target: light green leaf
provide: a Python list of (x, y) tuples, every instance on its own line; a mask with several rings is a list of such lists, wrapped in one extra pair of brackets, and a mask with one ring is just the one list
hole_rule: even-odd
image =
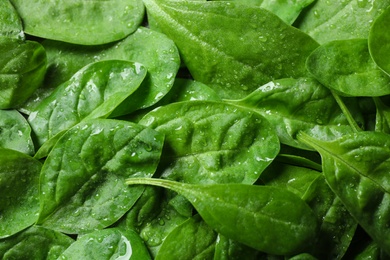
[(0, 18), (1, 16), (0, 25), (0, 36), (4, 36), (23, 40), (24, 38), (24, 34), (22, 24), (22, 22), (18, 14), (13, 6), (10, 2), (9, 0), (4, 0), (0, 1)]

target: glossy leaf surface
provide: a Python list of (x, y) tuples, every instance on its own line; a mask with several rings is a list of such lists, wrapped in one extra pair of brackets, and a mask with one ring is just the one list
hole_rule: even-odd
[(9, 0), (4, 0), (0, 2), (0, 17), (2, 18), (0, 21), (0, 36), (2, 36), (20, 39), (24, 39), (24, 35), (22, 23), (18, 13), (16, 11), (12, 4), (11, 4)]
[(262, 116), (249, 110), (220, 102), (202, 101), (177, 102), (155, 109), (146, 115), (139, 123), (165, 134), (165, 143), (162, 161), (166, 167), (161, 174), (165, 178), (192, 183), (224, 183), (233, 182), (250, 184), (255, 182), (262, 172), (273, 160), (279, 151), (279, 142), (274, 130)]
[(39, 146), (62, 131), (66, 130), (75, 125), (84, 119), (91, 118), (106, 118), (129, 96), (138, 88), (144, 79), (147, 72), (145, 67), (138, 63), (118, 60), (107, 60), (89, 64), (81, 69), (62, 85), (39, 105), (35, 111), (31, 113), (28, 119), (36, 136)]
[(125, 1), (116, 0), (100, 1), (85, 1), (81, 0), (61, 1), (52, 1), (48, 2), (44, 0), (27, 1), (19, 0), (11, 0), (22, 19), (25, 32), (34, 36), (77, 44), (90, 45), (98, 45), (120, 40), (136, 30), (142, 21), (144, 13), (144, 8), (141, 0)]
[(82, 233), (109, 226), (115, 222), (128, 211), (143, 192), (142, 187), (125, 187), (124, 180), (132, 176), (152, 176), (157, 166), (161, 152), (163, 140), (162, 135), (150, 129), (128, 122), (104, 119), (87, 120), (77, 125), (66, 132), (56, 144), (46, 160), (42, 169), (40, 180), (40, 200), (41, 204), (38, 222), (44, 226), (67, 233)]
[[(216, 184), (200, 185), (180, 183), (162, 179), (144, 178), (127, 179), (127, 184), (143, 184), (159, 186), (171, 189), (186, 197), (192, 204), (205, 222), (218, 232), (227, 237), (269, 254), (284, 255), (301, 252), (311, 245), (317, 233), (317, 219), (307, 204), (297, 196), (287, 190), (274, 187), (239, 184)], [(278, 232), (268, 232), (272, 230)]]
[(306, 57), (319, 45), (305, 34), (286, 24), (278, 17), (265, 9), (223, 1), (206, 2), (198, 1), (166, 1), (144, 0), (145, 4), (148, 11), (158, 23), (161, 30), (167, 35), (174, 40), (180, 51), (184, 62), (195, 79), (215, 89), (222, 98), (242, 98), (257, 88), (260, 84), (264, 84), (276, 78), (289, 77), (298, 77), (307, 75), (304, 64)]

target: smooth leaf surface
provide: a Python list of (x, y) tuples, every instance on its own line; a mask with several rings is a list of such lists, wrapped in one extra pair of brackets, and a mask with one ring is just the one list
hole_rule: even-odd
[(311, 149), (306, 145), (299, 142), (296, 138), (298, 131), (304, 131), (322, 139), (333, 139), (352, 132), (352, 130), (334, 98), (329, 90), (324, 87), (315, 80), (311, 78), (305, 78), (293, 79), (288, 78), (272, 81), (260, 87), (243, 99), (237, 100), (227, 100), (227, 102), (248, 108), (264, 116), (275, 128), (281, 143), (294, 147), (305, 149)]
[(134, 111), (140, 108), (144, 108), (152, 105), (159, 101), (171, 88), (180, 65), (180, 59), (178, 51), (174, 43), (167, 36), (140, 26), (137, 31), (120, 41), (116, 43), (100, 46), (81, 46), (63, 43), (47, 40), (42, 43), (47, 52), (48, 60), (48, 71), (45, 77), (45, 88), (39, 91), (30, 99), (28, 104), (23, 108), (30, 111), (47, 96), (59, 85), (66, 81), (83, 67), (92, 62), (116, 59), (142, 63), (147, 68), (148, 72), (146, 78), (139, 89), (116, 111), (116, 115), (123, 115)]
[(139, 63), (117, 60), (107, 60), (93, 63), (84, 67), (75, 74), (67, 81), (61, 85), (47, 98), (41, 103), (34, 112), (30, 114), (28, 120), (34, 132), (39, 146), (62, 131), (66, 130), (75, 125), (84, 119), (91, 118), (106, 118), (129, 96), (138, 88), (144, 79), (147, 73), (146, 68)]
[(9, 0), (4, 0), (0, 2), (0, 17), (2, 18), (0, 21), (0, 36), (2, 36), (20, 39), (24, 40), (24, 35), (22, 23), (18, 13), (16, 11), (12, 4), (11, 4)]
[(254, 249), (230, 239), (227, 238), (219, 233), (217, 239), (215, 246), (214, 260), (227, 260), (231, 259), (250, 260), (261, 259), (260, 256), (262, 253)]
[(33, 142), (31, 138), (31, 127), (23, 116), (18, 111), (14, 110), (0, 110), (0, 147), (15, 150), (32, 156), (34, 153), (34, 147)]
[(369, 49), (373, 59), (378, 66), (382, 69), (390, 76), (390, 62), (386, 58), (390, 52), (389, 41), (390, 43), (390, 34), (388, 30), (390, 23), (390, 8), (388, 8), (378, 17), (377, 17), (371, 27), (368, 39), (369, 39)]
[[(137, 184), (155, 185), (173, 190), (184, 196), (189, 200), (206, 223), (218, 232), (227, 237), (269, 254), (286, 255), (301, 252), (310, 246), (317, 234), (317, 221), (314, 214), (306, 203), (293, 193), (283, 189), (267, 186), (258, 186), (243, 184), (212, 184), (204, 185), (187, 184), (161, 179), (145, 178), (128, 179), (126, 183), (130, 185)], [(269, 232), (270, 229), (278, 232)]]
[(200, 1), (166, 1), (144, 0), (147, 10), (159, 24), (159, 28), (167, 35), (174, 40), (180, 51), (182, 58), (195, 80), (199, 81), (215, 89), (222, 98), (242, 98), (261, 85), (278, 78), (287, 77), (299, 77), (307, 75), (304, 63), (306, 58), (318, 45), (313, 39), (296, 29), (286, 24), (278, 17), (267, 10), (256, 7), (221, 1), (204, 2)]
[(119, 259), (150, 260), (151, 258), (143, 242), (136, 232), (129, 230), (123, 230), (115, 228), (109, 228), (107, 229), (95, 231), (82, 236), (66, 250), (62, 253), (59, 259), (82, 259), (89, 260), (100, 259), (102, 260)]
[(13, 4), (23, 20), (24, 31), (28, 34), (44, 38), (84, 45), (98, 45), (116, 41), (125, 37), (136, 30), (142, 21), (144, 13), (144, 7), (141, 0), (125, 1), (116, 0), (98, 1), (85, 1), (81, 0), (61, 1), (52, 1), (48, 2), (44, 0), (27, 1), (19, 0), (10, 0)]
[(191, 183), (224, 183), (233, 182), (250, 184), (255, 182), (265, 168), (272, 162), (279, 150), (279, 142), (274, 130), (264, 118), (258, 114), (242, 108), (221, 102), (203, 101), (186, 101), (172, 104), (155, 109), (146, 115), (139, 123), (146, 126), (157, 130), (165, 135), (164, 153), (161, 160), (166, 168), (162, 170), (162, 176), (169, 179)]
[(161, 152), (163, 140), (163, 136), (155, 131), (133, 123), (115, 120), (103, 119), (96, 119), (83, 122), (73, 127), (60, 138), (47, 158), (42, 169), (40, 180), (40, 212), (38, 222), (44, 226), (67, 233), (83, 233), (97, 229), (104, 228), (114, 223), (128, 211), (143, 192), (142, 187), (134, 187), (130, 188), (125, 186), (124, 180), (132, 176), (152, 176), (157, 166)]
[(375, 64), (370, 55), (368, 48), (368, 42), (364, 39), (352, 39), (354, 40), (333, 41), (322, 45), (312, 52), (308, 58), (306, 63), (308, 71), (320, 82), (327, 87), (334, 90), (341, 95), (348, 96), (381, 96), (390, 94), (390, 77), (386, 74)]
[(0, 240), (0, 255), (1, 259), (37, 259), (56, 260), (74, 241), (72, 238), (56, 231), (37, 226), (33, 226), (6, 239)]
[(338, 40), (353, 39), (360, 38), (367, 39), (369, 34), (370, 28), (373, 22), (390, 4), (389, 0), (374, 1), (368, 0), (346, 0), (340, 1), (316, 0), (307, 10), (303, 12), (298, 22), (295, 24), (299, 29), (308, 34), (321, 44), (331, 41)]
[(332, 142), (320, 141), (302, 133), (299, 138), (311, 145), (321, 154), (323, 161), (323, 169), (327, 182), (333, 191), (340, 199), (350, 213), (359, 223), (370, 236), (389, 254), (390, 236), (388, 226), (389, 207), (390, 199), (389, 193), (390, 189), (390, 183), (388, 175), (388, 170), (390, 161), (389, 138), (387, 134), (376, 132), (361, 132), (345, 136)]
[(388, 134), (390, 134), (390, 107), (383, 102), (380, 98), (375, 98), (376, 111), (375, 130), (376, 131), (382, 132)]
[(38, 216), (39, 208), (39, 195), (38, 191), (39, 183), (39, 175), (42, 166), (40, 162), (27, 155), (17, 151), (8, 149), (0, 148), (0, 219), (1, 223), (0, 228), (0, 238), (8, 237), (34, 224)]
[(7, 37), (0, 37), (0, 48), (2, 51), (0, 58), (0, 109), (4, 109), (15, 108), (21, 105), (33, 94), (36, 89), (40, 87), (43, 81), (47, 63), (45, 50), (39, 42), (31, 41), (24, 41)]
[(158, 260), (173, 259), (189, 260), (202, 259), (210, 259), (213, 257), (214, 253), (215, 242), (217, 238), (217, 233), (210, 227), (197, 215), (196, 215), (175, 228), (169, 234), (164, 240), (158, 253), (154, 259)]
[[(258, 6), (267, 10), (275, 14), (288, 24), (292, 24), (298, 16), (303, 9), (315, 0), (280, 0), (276, 1), (272, 0), (247, 0), (245, 1), (231, 1), (240, 4), (242, 4)], [(213, 0), (216, 1), (221, 1), (219, 0)]]

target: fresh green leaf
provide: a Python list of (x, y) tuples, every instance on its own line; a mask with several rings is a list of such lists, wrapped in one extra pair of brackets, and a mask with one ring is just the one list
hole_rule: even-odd
[(21, 259), (37, 259), (56, 260), (74, 241), (72, 238), (56, 231), (37, 226), (33, 226), (8, 238), (0, 240), (0, 256), (2, 260)]
[(336, 140), (328, 142), (317, 140), (305, 134), (298, 135), (300, 139), (312, 146), (321, 154), (323, 161), (323, 169), (327, 182), (333, 191), (340, 199), (350, 213), (359, 223), (364, 229), (380, 246), (385, 252), (389, 253), (390, 243), (390, 236), (388, 226), (388, 222), (390, 194), (388, 171), (390, 159), (390, 149), (389, 136), (383, 133), (366, 131), (344, 136)]
[(322, 45), (310, 54), (306, 63), (308, 71), (320, 82), (327, 87), (334, 90), (341, 95), (348, 96), (381, 96), (390, 94), (390, 77), (376, 66), (369, 53), (367, 40), (363, 39), (352, 39), (354, 40), (333, 41)]
[(28, 34), (44, 38), (84, 45), (98, 45), (116, 41), (125, 37), (135, 31), (143, 20), (144, 11), (144, 7), (141, 0), (125, 1), (116, 0), (100, 1), (85, 1), (81, 0), (63, 1), (52, 1), (48, 2), (44, 0), (27, 1), (19, 0), (10, 0), (20, 15), (23, 21), (24, 31)]
[(108, 228), (110, 229), (98, 230), (82, 236), (66, 250), (61, 255), (58, 259), (74, 259), (93, 260), (97, 259), (102, 260), (118, 259), (147, 260), (151, 258), (141, 238), (132, 230), (123, 230), (115, 228)]
[(299, 77), (307, 75), (304, 63), (306, 58), (318, 45), (315, 41), (300, 31), (286, 24), (278, 17), (265, 9), (221, 1), (206, 2), (198, 1), (172, 1), (144, 0), (147, 10), (159, 24), (159, 28), (167, 35), (174, 40), (180, 51), (184, 62), (195, 79), (215, 89), (222, 98), (242, 98), (257, 88), (260, 84), (264, 84), (274, 79), (285, 77)]
[(213, 257), (214, 253), (215, 242), (217, 238), (217, 233), (211, 228), (196, 214), (194, 217), (190, 218), (172, 230), (164, 240), (158, 253), (154, 259), (159, 260), (171, 259), (194, 260), (210, 259)]
[(0, 21), (0, 36), (15, 38), (23, 40), (24, 39), (24, 35), (22, 23), (18, 13), (16, 11), (12, 4), (11, 4), (9, 0), (4, 0), (0, 2), (0, 17), (2, 18)]
[(229, 239), (219, 233), (217, 239), (215, 246), (214, 260), (227, 260), (231, 259), (244, 260), (254, 260), (259, 259), (260, 252), (254, 249), (230, 239)]
[(0, 148), (0, 224), (0, 238), (8, 237), (34, 224), (38, 216), (39, 208), (39, 195), (38, 191), (39, 183), (39, 174), (42, 166), (40, 162), (27, 155), (17, 151), (8, 149)]
[(118, 60), (107, 60), (89, 64), (80, 70), (68, 81), (59, 86), (52, 94), (41, 103), (34, 112), (30, 114), (28, 120), (31, 125), (37, 140), (39, 146), (59, 133), (70, 128), (85, 119), (98, 118), (106, 118), (129, 96), (138, 88), (144, 79), (147, 72), (145, 67), (138, 63)]
[(233, 182), (250, 184), (255, 182), (262, 172), (272, 161), (276, 156), (279, 150), (279, 142), (274, 130), (262, 116), (249, 110), (221, 102), (203, 101), (186, 101), (172, 104), (155, 109), (146, 115), (139, 123), (146, 126), (157, 130), (166, 136), (164, 150), (161, 161), (167, 167), (163, 169), (162, 176), (169, 179), (193, 183), (229, 183)]
[(370, 28), (373, 22), (390, 4), (389, 0), (374, 1), (370, 0), (344, 0), (340, 1), (320, 0), (316, 0), (307, 10), (301, 13), (301, 16), (295, 24), (299, 29), (308, 34), (321, 44), (331, 41), (360, 38), (367, 39), (369, 34)]
[(42, 45), (34, 41), (23, 41), (19, 39), (15, 39), (6, 37), (0, 37), (0, 48), (1, 52), (0, 61), (0, 84), (1, 88), (0, 97), (0, 109), (4, 109), (15, 108), (23, 104), (34, 92), (42, 84), (46, 69), (46, 54)]
[(314, 214), (305, 202), (293, 193), (283, 189), (267, 186), (258, 186), (243, 184), (206, 184), (200, 185), (180, 183), (163, 179), (143, 178), (134, 178), (126, 180), (128, 185), (142, 184), (159, 186), (173, 190), (186, 197), (193, 205), (199, 214), (207, 224), (218, 232), (227, 237), (264, 252), (279, 255), (284, 255), (302, 252), (310, 246), (317, 234), (317, 221)]
[(304, 149), (310, 149), (307, 145), (300, 143), (296, 138), (298, 131), (305, 131), (318, 138), (325, 139), (334, 139), (347, 133), (351, 133), (354, 130), (349, 126), (348, 122), (342, 113), (337, 103), (329, 90), (324, 87), (315, 80), (311, 78), (303, 78), (295, 79), (287, 78), (278, 80), (272, 81), (260, 87), (245, 98), (238, 100), (228, 100), (228, 102), (237, 105), (246, 107), (264, 116), (276, 129), (281, 143), (291, 146)]
[(46, 160), (43, 166), (40, 179), (40, 210), (38, 223), (48, 228), (68, 233), (83, 233), (108, 226), (114, 223), (128, 211), (143, 192), (142, 187), (126, 187), (123, 180), (133, 176), (152, 176), (157, 166), (161, 152), (163, 140), (163, 136), (155, 131), (133, 123), (106, 119), (96, 119), (83, 122), (73, 127), (62, 136), (55, 145)]
[(24, 117), (18, 111), (14, 110), (0, 110), (0, 147), (15, 150), (32, 156), (34, 153), (34, 146), (31, 137), (31, 128)]

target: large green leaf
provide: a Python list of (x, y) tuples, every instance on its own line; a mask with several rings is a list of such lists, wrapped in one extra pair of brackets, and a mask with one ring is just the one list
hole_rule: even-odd
[(65, 1), (56, 0), (52, 1), (40, 0), (31, 1), (17, 0), (10, 0), (13, 4), (23, 20), (24, 31), (29, 34), (40, 37), (78, 44), (93, 45), (97, 45), (120, 40), (136, 30), (142, 21), (144, 14), (144, 8), (141, 0), (125, 1), (118, 0), (92, 1), (75, 0)]
[(187, 101), (175, 103), (155, 109), (146, 115), (139, 123), (165, 134), (166, 138), (164, 153), (162, 157), (162, 163), (166, 168), (160, 167), (164, 178), (192, 183), (227, 183), (231, 182), (246, 183), (254, 183), (266, 167), (272, 162), (279, 150), (279, 141), (274, 130), (262, 116), (255, 112), (232, 105), (220, 102), (204, 101)]
[(304, 63), (306, 58), (318, 45), (314, 40), (300, 31), (286, 24), (278, 17), (265, 9), (223, 1), (204, 2), (200, 1), (174, 1), (144, 0), (148, 11), (158, 23), (160, 29), (167, 35), (174, 40), (180, 51), (184, 62), (195, 79), (216, 89), (219, 95), (224, 98), (238, 98), (243, 97), (251, 92), (261, 84), (265, 84), (271, 80), (284, 77), (298, 77), (307, 75)]
[(105, 119), (96, 119), (83, 122), (73, 127), (63, 135), (53, 148), (43, 166), (40, 179), (40, 212), (38, 222), (43, 226), (68, 233), (81, 233), (109, 226), (115, 222), (129, 210), (143, 192), (143, 188), (129, 188), (125, 186), (124, 180), (132, 176), (152, 176), (157, 166), (161, 152), (163, 140), (163, 136), (155, 131), (136, 124), (122, 121)]

